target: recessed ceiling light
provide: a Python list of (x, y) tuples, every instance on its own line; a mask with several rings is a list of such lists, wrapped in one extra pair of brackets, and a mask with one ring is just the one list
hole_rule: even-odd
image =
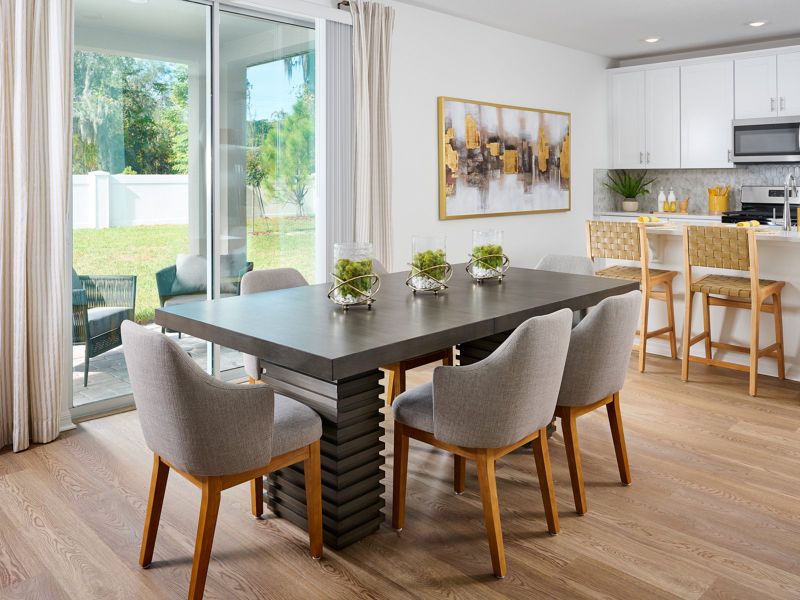
[(648, 37), (650, 38), (645, 38), (643, 41), (647, 43), (655, 43), (661, 40), (660, 39), (659, 37)]
[(749, 26), (758, 28), (763, 26), (767, 24), (767, 21), (755, 21), (747, 23)]
[(131, 3), (136, 4), (146, 4), (150, 1), (148, 0), (127, 0)]

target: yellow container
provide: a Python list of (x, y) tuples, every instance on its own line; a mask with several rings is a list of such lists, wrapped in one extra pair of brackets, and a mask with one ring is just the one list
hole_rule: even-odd
[(729, 210), (729, 186), (721, 187), (708, 188), (708, 212), (712, 215), (719, 215), (728, 210)]

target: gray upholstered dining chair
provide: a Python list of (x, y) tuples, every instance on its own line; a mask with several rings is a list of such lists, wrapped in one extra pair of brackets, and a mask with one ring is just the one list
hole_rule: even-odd
[(263, 475), (299, 462), (304, 463), (308, 526), (311, 555), (316, 558), (322, 555), (322, 513), (320, 453), (321, 419), (313, 410), (293, 400), (276, 394), (268, 386), (242, 386), (222, 382), (205, 373), (176, 343), (162, 334), (149, 330), (126, 320), (122, 325), (123, 346), (135, 402), (146, 445), (155, 454), (139, 562), (142, 567), (150, 566), (152, 559), (169, 470), (173, 469), (202, 490), (202, 497), (189, 590), (189, 600), (200, 600), (203, 595), (222, 490), (250, 481), (252, 512), (258, 518), (263, 512)]
[(546, 428), (552, 419), (568, 348), (571, 325), (571, 311), (564, 309), (549, 315), (532, 318), (521, 325), (486, 359), (468, 366), (435, 368), (432, 383), (414, 388), (398, 396), (393, 405), (394, 420), (393, 527), (398, 530), (403, 529), (406, 488), (409, 438), (414, 438), (454, 454), (456, 458), (454, 485), (456, 492), (463, 491), (465, 459), (476, 461), (486, 529), (494, 574), (503, 578), (506, 573), (495, 473), (495, 461), (522, 445), (532, 442), (533, 450), (549, 533), (558, 534), (559, 525), (548, 450)]
[[(546, 254), (536, 265), (535, 269), (562, 273), (593, 276), (594, 274), (594, 267), (592, 261), (588, 257), (584, 256), (553, 254)], [(585, 309), (574, 311), (573, 320), (573, 327), (577, 325), (589, 312)]]
[[(385, 396), (386, 404), (390, 406), (398, 395), (406, 391), (406, 375), (407, 371), (432, 363), (441, 361), (444, 366), (452, 366), (454, 362), (453, 348), (449, 347), (427, 354), (410, 358), (382, 367), (386, 373)], [(373, 271), (380, 276), (387, 275), (388, 271), (381, 262), (373, 258)]]
[(630, 485), (631, 479), (620, 409), (620, 391), (624, 384), (629, 363), (641, 305), (641, 292), (637, 290), (623, 295), (609, 297), (600, 302), (592, 311), (572, 332), (569, 348), (555, 414), (561, 422), (577, 514), (584, 514), (587, 510), (582, 469), (576, 427), (577, 417), (606, 405), (621, 480), (624, 485)]
[(535, 269), (557, 272), (592, 276), (594, 273), (594, 267), (592, 262), (587, 256), (581, 256), (554, 254), (548, 254), (543, 257), (536, 266)]
[[(277, 268), (256, 270), (245, 273), (241, 280), (241, 295), (305, 286), (309, 284), (299, 271), (293, 268)], [(243, 354), (244, 368), (250, 384), (259, 381), (263, 370), (263, 366), (259, 358), (248, 354)]]

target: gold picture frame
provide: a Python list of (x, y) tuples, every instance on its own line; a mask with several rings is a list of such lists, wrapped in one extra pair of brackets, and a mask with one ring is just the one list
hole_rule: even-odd
[(561, 212), (571, 211), (571, 114), (567, 112), (523, 107), (442, 96), (438, 100), (438, 120), (439, 220)]

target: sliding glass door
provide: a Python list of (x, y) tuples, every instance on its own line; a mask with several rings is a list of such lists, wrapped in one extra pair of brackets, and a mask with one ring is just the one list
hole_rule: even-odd
[[(222, 10), (219, 19), (218, 77), (220, 94), (219, 121), (220, 128), (219, 157), (218, 247), (220, 256), (220, 295), (234, 294), (243, 270), (288, 267), (297, 268), (309, 282), (314, 282), (315, 252), (315, 68), (314, 29), (302, 24), (283, 22)], [(242, 365), (241, 353), (221, 349), (219, 367), (228, 379), (242, 375), (235, 370)]]
[[(295, 267), (313, 283), (316, 254), (315, 227), (315, 61), (313, 24), (281, 21), (202, 0), (76, 0), (73, 123), (73, 416), (80, 417), (121, 408), (133, 402), (118, 329), (122, 320), (131, 319), (160, 332), (152, 320), (158, 307), (239, 294), (241, 277), (250, 269)], [(241, 354), (176, 332), (167, 331), (201, 366), (229, 379), (243, 378)]]

